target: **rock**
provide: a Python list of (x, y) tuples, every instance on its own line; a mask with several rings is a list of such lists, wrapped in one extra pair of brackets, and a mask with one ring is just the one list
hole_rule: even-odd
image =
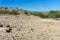
[(8, 27), (10, 27), (10, 25), (5, 26)]
[(12, 29), (10, 28), (5, 30), (7, 31), (6, 32), (10, 33)]
[(3, 26), (0, 22), (0, 27), (4, 27)]

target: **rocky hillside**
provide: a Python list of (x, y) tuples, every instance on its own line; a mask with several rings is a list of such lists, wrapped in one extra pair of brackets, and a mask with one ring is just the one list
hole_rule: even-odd
[(7, 15), (3, 14), (5, 15), (0, 15), (0, 40), (60, 40), (60, 21), (58, 21), (50, 19), (43, 19), (39, 17), (31, 15), (29, 16), (23, 15), (25, 14), (15, 15)]
[[(56, 19), (54, 18), (60, 18), (60, 12), (56, 11), (50, 11), (50, 13), (48, 12), (33, 12), (25, 10), (19, 9), (20, 10), (15, 9), (1, 8), (0, 9), (0, 40), (60, 40), (60, 20), (59, 19), (53, 20), (52, 18)], [(43, 14), (42, 15), (42, 13), (43, 13)], [(46, 18), (46, 19), (45, 20), (45, 18)]]

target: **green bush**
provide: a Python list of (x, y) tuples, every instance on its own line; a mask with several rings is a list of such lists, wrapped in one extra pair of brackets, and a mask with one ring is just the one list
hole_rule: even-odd
[(0, 14), (6, 14), (10, 12), (6, 10), (0, 10)]
[(48, 14), (48, 18), (56, 18), (56, 15), (54, 14)]
[(26, 10), (25, 9), (24, 14), (28, 15), (28, 11)]
[(60, 12), (58, 11), (50, 11), (48, 15), (49, 18), (60, 18)]
[(53, 13), (54, 14), (60, 12), (58, 11), (54, 11), (52, 10), (48, 13)]
[(0, 10), (0, 14), (13, 14), (15, 15), (20, 14), (16, 12), (18, 11), (14, 10), (10, 10), (12, 11), (6, 10)]
[(48, 18), (48, 16), (43, 14), (44, 13), (30, 13), (33, 15), (38, 16), (42, 18)]
[(13, 14), (18, 15), (19, 13), (15, 10), (14, 9), (12, 10), (11, 11), (9, 14)]

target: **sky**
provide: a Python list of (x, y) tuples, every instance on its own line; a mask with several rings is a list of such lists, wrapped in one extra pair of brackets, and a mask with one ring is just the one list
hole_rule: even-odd
[(60, 0), (0, 0), (0, 7), (4, 7), (13, 8), (17, 8), (26, 10), (33, 11), (43, 11), (56, 10), (60, 10)]

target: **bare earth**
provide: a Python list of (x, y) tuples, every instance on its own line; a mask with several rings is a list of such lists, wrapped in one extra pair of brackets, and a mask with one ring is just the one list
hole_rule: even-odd
[[(0, 28), (0, 40), (60, 40), (60, 21), (58, 21), (50, 19), (42, 19), (38, 17), (34, 16), (30, 15), (32, 16), (20, 15), (15, 16), (13, 15), (0, 15), (0, 23), (4, 24), (2, 25), (4, 26)], [(11, 32), (6, 32), (6, 29), (9, 29), (5, 26), (9, 25), (11, 25), (9, 26), (13, 29), (12, 30)]]

